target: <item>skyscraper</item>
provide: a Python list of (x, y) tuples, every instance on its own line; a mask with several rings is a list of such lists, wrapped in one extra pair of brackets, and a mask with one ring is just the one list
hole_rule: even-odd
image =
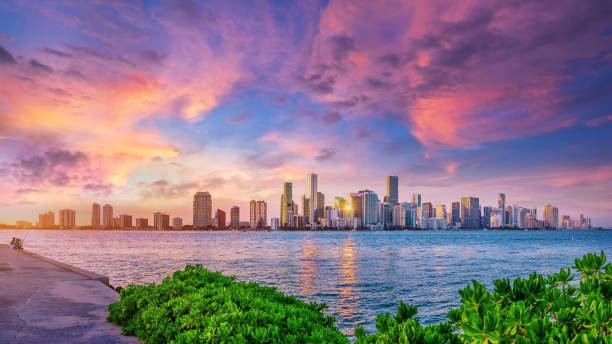
[(239, 228), (240, 224), (240, 208), (237, 206), (233, 206), (230, 211), (231, 223), (231, 227), (234, 228)]
[(154, 227), (158, 230), (165, 230), (169, 228), (170, 226), (170, 218), (168, 214), (166, 214), (159, 212), (155, 212), (154, 215)]
[(113, 228), (114, 224), (113, 215), (113, 208), (111, 205), (107, 204), (103, 206), (102, 216), (103, 226), (105, 228)]
[(460, 223), (460, 203), (458, 202), (452, 202), (451, 205), (451, 224), (454, 225), (458, 223)]
[(342, 218), (351, 216), (350, 215), (347, 210), (348, 204), (348, 202), (342, 197), (335, 197), (334, 200), (334, 207), (337, 211), (338, 216)]
[(225, 229), (226, 227), (226, 214), (223, 210), (219, 209), (217, 209), (215, 213), (215, 224), (217, 228), (221, 229)]
[(394, 205), (398, 203), (399, 198), (398, 197), (398, 176), (387, 176), (386, 179), (386, 197), (390, 203), (391, 202)]
[(461, 197), (461, 226), (464, 228), (470, 228), (475, 229), (480, 228), (480, 215), (479, 198), (475, 197)]
[(199, 228), (212, 226), (212, 200), (211, 196), (209, 192), (198, 192), (194, 194), (193, 205), (193, 228)]
[(120, 228), (123, 229), (127, 229), (132, 227), (132, 216), (130, 215), (124, 214), (119, 216), (120, 218)]
[(372, 191), (368, 190), (359, 191), (363, 200), (362, 203), (363, 210), (362, 223), (365, 227), (372, 224), (376, 224), (378, 221), (378, 197), (376, 193)]
[(493, 213), (494, 209), (493, 207), (489, 206), (485, 206), (483, 209), (482, 224), (484, 228), (491, 228), (492, 226), (491, 221), (491, 217)]
[[(506, 197), (504, 193), (499, 193), (498, 196), (498, 207), (503, 213), (505, 210), (506, 204), (505, 206), (506, 201)], [(504, 219), (505, 221), (505, 216), (502, 216), (501, 219), (501, 226), (503, 227), (505, 224)]]
[(325, 197), (323, 193), (319, 192), (317, 192), (316, 212), (315, 215), (318, 223), (321, 219), (325, 217), (324, 211), (325, 207)]
[(62, 229), (71, 229), (75, 228), (75, 211), (73, 210), (67, 209), (63, 209), (59, 211), (59, 228)]
[(439, 219), (446, 219), (447, 217), (446, 206), (444, 205), (436, 205), (436, 218)]
[(39, 214), (39, 219), (38, 226), (41, 228), (52, 228), (55, 226), (54, 219), (54, 214), (52, 211), (48, 211), (50, 212)]
[(433, 206), (431, 202), (424, 202), (426, 203), (422, 203), (422, 211), (423, 221), (427, 221), (430, 218), (434, 217), (433, 210)]
[(251, 228), (267, 228), (267, 205), (265, 201), (260, 201), (250, 200), (250, 224)]
[(283, 192), (281, 196), (281, 206), (280, 227), (287, 227), (289, 220), (288, 216), (288, 212), (292, 210), (293, 199), (292, 198), (292, 183), (288, 182), (285, 182), (283, 188)]
[(305, 211), (308, 210), (308, 213), (304, 212), (304, 216), (307, 217), (308, 223), (314, 223), (316, 220), (315, 214), (317, 207), (317, 201), (318, 185), (317, 181), (318, 177), (317, 174), (309, 173), (306, 178), (306, 187), (305, 200), (308, 204), (308, 209), (304, 206)]
[(363, 218), (363, 199), (361, 193), (357, 192), (359, 193), (350, 193), (350, 209), (351, 213), (350, 216), (354, 218), (364, 219)]
[(421, 199), (421, 194), (414, 194), (413, 192), (412, 197), (412, 203), (414, 203), (416, 207), (420, 207), (422, 206)]
[(558, 208), (551, 205), (552, 204), (547, 204), (544, 206), (543, 213), (543, 217), (544, 227), (546, 228), (555, 229), (559, 228), (559, 217)]
[(100, 221), (101, 211), (100, 204), (96, 203), (92, 203), (92, 207), (91, 228), (99, 228), (100, 226)]

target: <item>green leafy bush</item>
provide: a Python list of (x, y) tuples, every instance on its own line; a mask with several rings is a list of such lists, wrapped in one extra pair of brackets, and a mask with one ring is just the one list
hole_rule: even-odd
[(119, 302), (109, 305), (109, 320), (122, 326), (122, 334), (135, 336), (149, 343), (349, 343), (348, 339), (334, 326), (335, 318), (323, 314), (325, 304), (305, 303), (292, 296), (287, 296), (270, 287), (263, 287), (254, 283), (236, 282), (234, 277), (227, 277), (218, 272), (210, 272), (198, 265), (188, 267), (183, 271), (177, 271), (158, 285), (139, 286), (131, 285), (121, 291)]
[[(511, 282), (507, 278), (494, 281), (494, 291), (490, 292), (481, 284), (475, 281), (460, 291), (461, 307), (449, 311), (447, 322), (423, 327), (415, 317), (418, 309), (400, 302), (397, 315), (381, 314), (376, 317), (376, 333), (367, 335), (361, 326), (355, 330), (356, 344), (385, 343), (418, 344), (457, 344), (462, 343), (485, 344), (612, 344), (612, 265), (607, 263), (602, 251), (599, 255), (589, 254), (575, 261), (574, 269), (581, 274), (573, 275), (569, 267), (547, 277), (534, 273), (525, 279), (518, 278)], [(199, 266), (186, 266), (185, 271), (178, 271), (158, 285), (140, 286), (132, 285), (121, 291), (121, 300), (109, 306), (110, 313), (108, 320), (121, 325), (124, 334), (135, 335), (149, 343), (348, 343), (348, 339), (334, 327), (335, 318), (323, 315), (324, 305), (303, 302), (292, 296), (287, 296), (270, 287), (263, 287), (253, 283), (238, 282), (217, 272), (210, 272)]]
[(612, 344), (612, 265), (607, 263), (603, 251), (598, 255), (589, 253), (581, 259), (576, 259), (574, 268), (580, 273), (579, 279), (574, 283), (575, 277), (568, 268), (546, 277), (533, 273), (527, 279), (517, 278), (511, 283), (507, 278), (494, 281), (495, 288), (492, 293), (486, 290), (485, 286), (475, 281), (459, 292), (462, 305), (448, 313), (449, 322), (422, 327), (414, 317), (417, 313), (416, 308), (400, 304), (398, 313), (394, 318), (387, 314), (378, 316), (376, 326), (378, 333), (367, 335), (362, 327), (355, 330), (356, 343), (401, 343), (430, 344), (436, 343), (511, 344), (532, 344), (577, 343), (581, 344), (598, 343)]

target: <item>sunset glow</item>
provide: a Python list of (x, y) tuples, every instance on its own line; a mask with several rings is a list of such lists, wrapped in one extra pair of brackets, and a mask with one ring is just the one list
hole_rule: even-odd
[[(368, 188), (383, 196), (386, 175), (399, 175), (399, 198), (407, 201), (412, 193), (421, 193), (424, 201), (447, 205), (463, 196), (479, 196), (481, 205), (496, 204), (497, 193), (506, 193), (509, 204), (540, 208), (552, 202), (566, 215), (589, 214), (594, 226), (612, 226), (612, 8), (609, 1), (506, 2), (358, 1), (260, 1), (240, 3), (224, 1), (107, 1), (92, 3), (67, 0), (47, 2), (9, 0), (0, 2), (0, 191), (0, 222), (13, 224), (20, 219), (36, 222), (40, 213), (66, 208), (75, 209), (77, 226), (91, 223), (91, 202), (113, 204), (117, 213), (150, 218), (155, 210), (184, 218), (184, 224), (191, 224), (193, 194), (203, 190), (212, 194), (213, 210), (241, 206), (241, 219), (246, 221), (251, 198), (268, 202), (268, 218), (279, 217), (282, 182), (293, 182), (293, 200), (301, 203), (307, 172), (318, 173), (318, 188), (331, 206), (334, 198)], [(343, 250), (343, 279), (353, 282), (350, 244)]]

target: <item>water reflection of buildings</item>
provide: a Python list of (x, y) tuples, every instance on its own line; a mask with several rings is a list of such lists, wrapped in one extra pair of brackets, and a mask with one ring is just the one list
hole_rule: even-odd
[(357, 288), (356, 261), (356, 245), (352, 238), (348, 237), (343, 243), (340, 269), (339, 290), (340, 296), (338, 304), (338, 313), (345, 323), (349, 323), (352, 325), (342, 331), (346, 334), (352, 334), (354, 327), (361, 325), (365, 320), (359, 320), (360, 316), (359, 307), (359, 297)]

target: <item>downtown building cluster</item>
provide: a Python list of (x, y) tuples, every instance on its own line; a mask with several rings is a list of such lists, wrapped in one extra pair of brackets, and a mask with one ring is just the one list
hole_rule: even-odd
[[(559, 216), (558, 208), (550, 204), (543, 205), (541, 218), (538, 218), (537, 209), (506, 203), (506, 194), (500, 193), (497, 197), (497, 206), (481, 206), (479, 197), (462, 197), (458, 202), (451, 202), (450, 206), (424, 201), (420, 193), (413, 193), (408, 201), (399, 201), (399, 176), (386, 176), (386, 192), (382, 199), (373, 191), (366, 189), (350, 193), (346, 197), (334, 197), (332, 204), (326, 205), (326, 196), (318, 190), (318, 175), (310, 172), (306, 177), (306, 188), (301, 197), (301, 207), (294, 201), (293, 182), (284, 182), (280, 199), (280, 217), (271, 219), (268, 227), (267, 202), (263, 200), (250, 200), (249, 205), (249, 221), (240, 221), (240, 206), (232, 206), (228, 220), (225, 211), (217, 208), (213, 215), (212, 195), (206, 191), (195, 193), (193, 197), (193, 225), (184, 227), (182, 218), (176, 216), (170, 222), (170, 215), (158, 211), (153, 214), (153, 222), (149, 224), (149, 218), (135, 218), (127, 213), (115, 216), (113, 206), (109, 204), (102, 206), (98, 203), (92, 203), (91, 214), (91, 226), (83, 226), (79, 228), (106, 229), (154, 229), (158, 230), (205, 229), (240, 229), (238, 228), (299, 230), (306, 229), (360, 229), (381, 230), (404, 229), (477, 229), (492, 228), (527, 229), (591, 229), (591, 219), (581, 214), (576, 220), (567, 215)], [(18, 220), (15, 228), (76, 229), (76, 210), (63, 209), (58, 211), (58, 225), (55, 224), (55, 214), (51, 211), (39, 214), (36, 227), (29, 221)]]
[(366, 189), (351, 193), (346, 197), (334, 197), (332, 205), (325, 205), (325, 195), (318, 191), (318, 174), (311, 173), (306, 176), (306, 189), (301, 200), (302, 207), (300, 213), (298, 204), (293, 200), (292, 182), (284, 182), (281, 197), (280, 218), (273, 218), (271, 222), (272, 229), (341, 229), (354, 228), (377, 230), (402, 229), (472, 229), (495, 228), (536, 229), (591, 229), (590, 219), (581, 214), (579, 219), (573, 221), (568, 215), (564, 215), (560, 223), (558, 208), (548, 204), (544, 206), (542, 219), (537, 219), (537, 208), (526, 208), (515, 204), (506, 206), (505, 194), (498, 194), (498, 206), (481, 206), (478, 197), (463, 197), (457, 202), (452, 202), (449, 209), (444, 203), (435, 205), (431, 202), (423, 202), (421, 194), (413, 193), (409, 201), (399, 202), (399, 176), (386, 176), (386, 193), (381, 200), (375, 192)]

